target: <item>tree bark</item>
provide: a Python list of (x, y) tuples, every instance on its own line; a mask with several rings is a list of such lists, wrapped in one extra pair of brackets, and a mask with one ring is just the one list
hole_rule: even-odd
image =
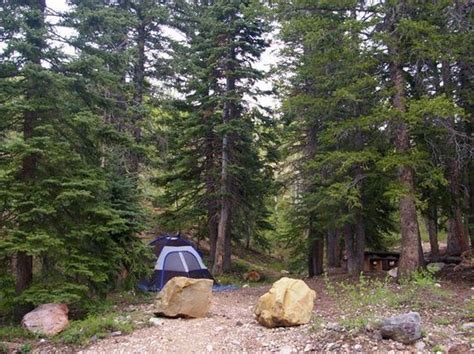
[[(134, 84), (135, 90), (133, 98), (133, 106), (135, 111), (133, 114), (133, 119), (131, 129), (136, 144), (140, 144), (142, 140), (142, 133), (140, 125), (143, 118), (141, 112), (145, 90), (145, 65), (146, 61), (145, 46), (147, 33), (145, 20), (141, 6), (143, 5), (138, 5), (136, 9), (137, 15), (139, 22), (136, 29), (137, 31), (137, 60), (134, 67)], [(140, 159), (140, 155), (133, 151), (130, 157), (130, 165), (131, 173), (138, 177)]]
[[(409, 276), (423, 265), (422, 256), (422, 251), (420, 247), (421, 242), (420, 237), (415, 200), (415, 192), (414, 173), (411, 166), (403, 164), (399, 166), (398, 177), (399, 182), (403, 190), (403, 194), (400, 199), (399, 203), (401, 234), (401, 252), (399, 266), (398, 276), (402, 278)], [(392, 42), (389, 47), (389, 53), (392, 61), (389, 63), (391, 80), (395, 91), (393, 96), (392, 103), (395, 110), (398, 113), (393, 125), (395, 129), (395, 147), (398, 154), (408, 154), (411, 148), (408, 126), (404, 120), (404, 115), (406, 110), (405, 95), (405, 83), (398, 45), (401, 41), (397, 33), (397, 22), (400, 15), (401, 9), (404, 5), (404, 1), (400, 1), (393, 8), (394, 14), (387, 15), (392, 17), (389, 29), (392, 38)]]
[(340, 237), (338, 228), (327, 232), (326, 250), (327, 266), (331, 268), (340, 267), (340, 253), (341, 255), (340, 246)]
[(218, 230), (218, 210), (216, 200), (216, 188), (217, 182), (215, 176), (216, 169), (215, 154), (216, 137), (212, 129), (211, 124), (209, 121), (212, 117), (215, 109), (211, 108), (203, 113), (203, 117), (209, 127), (206, 135), (205, 150), (206, 161), (205, 162), (206, 188), (207, 225), (210, 248), (210, 260), (211, 270), (216, 254), (216, 246)]
[[(231, 258), (232, 250), (231, 237), (231, 233), (227, 231), (224, 246), (224, 251), (223, 268), (223, 272), (230, 272), (231, 270)], [(229, 217), (232, 218), (231, 214)]]
[[(448, 161), (448, 176), (451, 201), (451, 210), (450, 212), (447, 248), (447, 255), (457, 255), (469, 249), (469, 244), (463, 222), (461, 206), (463, 201), (460, 189), (460, 164), (456, 148), (456, 137), (454, 133), (448, 132), (450, 135), (448, 142), (451, 156)], [(453, 87), (451, 79), (451, 72), (449, 63), (446, 61), (442, 61), (442, 74), (445, 93), (450, 97), (453, 95)], [(454, 117), (450, 117), (447, 121), (449, 130), (454, 131), (456, 127)]]
[[(317, 233), (315, 228), (313, 215), (309, 215), (308, 225), (306, 230), (309, 247), (308, 258), (308, 273), (310, 277), (322, 274), (324, 271), (323, 261), (324, 255), (324, 236)], [(307, 161), (311, 161), (316, 155), (317, 142), (316, 138), (317, 130), (317, 125), (314, 125), (308, 128), (306, 139), (305, 153)], [(305, 174), (306, 181), (305, 182), (305, 194), (308, 195), (313, 192), (313, 185), (311, 181), (312, 171), (308, 170)]]
[[(45, 0), (30, 1), (31, 8), (38, 11), (33, 15), (28, 17), (26, 24), (32, 31), (26, 35), (26, 40), (32, 47), (26, 60), (30, 63), (40, 67), (41, 65), (42, 50), (46, 43), (44, 37), (38, 37), (37, 33), (45, 26), (44, 20), (44, 16), (46, 5)], [(33, 258), (27, 251), (20, 251), (16, 253), (15, 262), (15, 291), (17, 295), (21, 295), (30, 285), (33, 279)], [(34, 153), (29, 153), (23, 159), (21, 165), (21, 169), (19, 178), (25, 186), (31, 185), (35, 180), (38, 161), (38, 156)], [(27, 144), (35, 137), (35, 130), (39, 117), (39, 110), (28, 110), (24, 112), (23, 121), (23, 140)], [(32, 231), (33, 226), (30, 221), (26, 221), (20, 220), (18, 226), (20, 230), (27, 234)], [(29, 306), (17, 306), (14, 310), (15, 317), (19, 319), (32, 308)], [(38, 93), (34, 90), (38, 90), (37, 83), (31, 82), (26, 95), (28, 100), (33, 99)], [(28, 213), (31, 207), (21, 208), (21, 213)]]
[[(466, 117), (464, 125), (465, 129), (465, 135), (471, 138), (468, 142), (471, 151), (474, 151), (474, 140), (472, 139), (474, 135), (474, 101), (472, 98), (472, 92), (474, 92), (474, 62), (472, 58), (472, 54), (469, 46), (465, 46), (457, 64), (459, 68), (459, 79), (458, 94), (461, 106), (464, 110)], [(464, 175), (464, 184), (467, 188), (466, 203), (466, 209), (465, 222), (467, 225), (465, 233), (468, 240), (470, 239), (471, 247), (474, 247), (474, 159), (470, 158), (467, 162)], [(456, 15), (461, 25), (459, 31), (465, 33), (470, 31), (472, 27), (472, 1), (468, 0), (454, 0)]]
[(308, 261), (308, 273), (309, 277), (320, 275), (324, 272), (323, 262), (324, 254), (324, 243), (322, 239), (316, 238), (311, 241), (310, 243)]
[[(224, 269), (225, 245), (226, 240), (230, 235), (230, 220), (231, 198), (231, 177), (229, 171), (231, 145), (231, 134), (228, 132), (224, 132), (222, 140), (221, 175), (220, 181), (221, 185), (221, 207), (218, 227), (218, 231), (216, 245), (216, 252), (213, 264), (213, 271), (214, 275), (219, 275), (223, 273)], [(226, 95), (223, 107), (223, 113), (222, 120), (225, 127), (235, 117), (235, 104), (232, 96), (235, 90), (236, 81), (234, 75), (234, 69), (235, 52), (234, 48), (230, 48), (224, 73), (226, 80), (225, 95)]]
[(431, 261), (435, 261), (439, 259), (440, 255), (439, 253), (438, 232), (438, 224), (437, 220), (438, 218), (436, 205), (432, 201), (428, 201), (429, 205), (428, 206), (427, 214), (425, 216), (425, 222), (429, 237), (431, 253)]

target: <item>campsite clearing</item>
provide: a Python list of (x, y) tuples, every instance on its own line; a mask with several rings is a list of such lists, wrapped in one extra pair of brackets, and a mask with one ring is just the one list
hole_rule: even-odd
[[(56, 346), (51, 343), (42, 343), (39, 348), (44, 352), (54, 352), (111, 353), (154, 352), (208, 352), (263, 351), (267, 352), (316, 351), (358, 351), (377, 350), (385, 352), (391, 350), (412, 350), (430, 351), (450, 348), (455, 345), (469, 345), (473, 333), (462, 329), (462, 324), (472, 322), (472, 311), (474, 291), (471, 287), (472, 281), (472, 271), (468, 274), (457, 274), (463, 279), (456, 279), (456, 283), (451, 282), (452, 274), (445, 270), (441, 277), (434, 282), (430, 278), (420, 277), (415, 283), (400, 285), (382, 279), (350, 281), (344, 275), (334, 274), (328, 278), (320, 277), (308, 280), (307, 284), (317, 292), (313, 318), (310, 324), (296, 327), (267, 329), (256, 322), (252, 311), (257, 299), (269, 289), (268, 285), (239, 289), (235, 291), (215, 293), (211, 310), (207, 317), (199, 319), (173, 319), (161, 318), (151, 327), (139, 329), (127, 335), (112, 335), (85, 348)], [(372, 326), (373, 319), (409, 311), (418, 311), (422, 319), (423, 340), (410, 346), (389, 340), (379, 339)], [(144, 304), (139, 307), (149, 317), (154, 317), (152, 304)], [(124, 307), (123, 314), (136, 309), (136, 305), (131, 308)]]

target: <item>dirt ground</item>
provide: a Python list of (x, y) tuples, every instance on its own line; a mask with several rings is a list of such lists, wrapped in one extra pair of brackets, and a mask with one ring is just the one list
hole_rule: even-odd
[[(417, 352), (447, 351), (457, 345), (461, 352), (474, 352), (474, 341), (473, 332), (462, 332), (461, 324), (472, 321), (472, 314), (466, 316), (465, 310), (467, 302), (474, 296), (474, 285), (471, 278), (458, 278), (454, 284), (450, 281), (451, 276), (447, 275), (439, 281), (439, 286), (456, 295), (435, 308), (419, 309), (424, 337), (418, 342), (411, 345), (405, 345), (389, 340), (383, 340), (368, 326), (363, 329), (350, 329), (340, 325), (346, 317), (328, 291), (323, 278), (308, 279), (306, 283), (318, 293), (314, 310), (314, 320), (309, 324), (297, 327), (268, 329), (258, 324), (253, 315), (253, 308), (259, 297), (269, 290), (269, 286), (263, 286), (244, 288), (229, 292), (214, 293), (211, 311), (207, 317), (199, 319), (174, 319), (160, 318), (154, 326), (141, 329), (127, 335), (111, 336), (88, 347), (80, 349), (63, 347), (59, 348), (46, 344), (36, 350), (43, 352), (116, 353), (163, 353), (260, 352), (278, 352), (282, 353), (301, 352), (398, 352), (402, 351)], [(409, 311), (410, 309), (394, 309), (388, 308), (378, 315), (385, 316)], [(141, 309), (149, 318), (154, 317), (152, 304), (144, 304)], [(136, 311), (136, 305), (124, 309), (124, 314), (128, 311)], [(397, 289), (394, 284), (393, 292)]]

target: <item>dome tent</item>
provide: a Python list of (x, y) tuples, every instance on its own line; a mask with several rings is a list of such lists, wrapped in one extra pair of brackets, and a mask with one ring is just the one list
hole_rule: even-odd
[(203, 262), (200, 254), (192, 243), (184, 239), (179, 234), (176, 236), (166, 235), (158, 237), (148, 244), (153, 247), (157, 259), (154, 267), (154, 271), (150, 279), (141, 281), (138, 286), (142, 291), (160, 291), (171, 277), (182, 276), (192, 278), (201, 278), (214, 280), (208, 269)]

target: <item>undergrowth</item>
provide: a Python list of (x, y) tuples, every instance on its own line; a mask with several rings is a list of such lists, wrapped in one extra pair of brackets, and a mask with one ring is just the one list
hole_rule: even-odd
[(107, 337), (110, 333), (118, 331), (125, 333), (130, 333), (134, 328), (132, 323), (120, 320), (119, 316), (114, 313), (100, 316), (91, 316), (83, 320), (72, 322), (68, 328), (62, 333), (55, 337), (55, 340), (60, 343), (69, 344), (85, 345), (91, 341)]
[(13, 326), (1, 326), (0, 329), (0, 340), (3, 341), (14, 341), (18, 339), (32, 339), (39, 338), (39, 336), (32, 333), (26, 330), (21, 327)]
[(370, 279), (361, 274), (356, 283), (340, 282), (339, 283), (330, 281), (326, 274), (324, 279), (327, 291), (336, 302), (337, 305), (343, 314), (341, 325), (348, 330), (356, 330), (365, 328), (370, 323), (378, 320), (378, 314), (387, 315), (387, 309), (403, 309), (416, 311), (432, 309), (442, 305), (442, 301), (449, 297), (449, 292), (438, 287), (434, 275), (428, 271), (420, 271), (413, 274), (412, 279), (401, 281), (400, 284), (395, 284), (388, 276), (383, 279)]
[[(92, 341), (108, 336), (113, 332), (129, 333), (138, 326), (146, 325), (147, 322), (142, 320), (146, 317), (139, 309), (129, 313), (126, 317), (121, 315), (121, 307), (126, 306), (148, 303), (154, 298), (154, 294), (129, 292), (118, 292), (110, 295), (108, 299), (103, 299), (99, 301), (95, 299), (84, 301), (79, 312), (72, 306), (70, 314), (75, 319), (71, 320), (69, 326), (61, 333), (51, 339), (57, 343), (80, 345), (85, 345)], [(32, 333), (18, 326), (0, 326), (0, 341), (10, 342), (15, 341), (41, 338), (41, 336)], [(0, 346), (0, 354), (2, 353)]]

